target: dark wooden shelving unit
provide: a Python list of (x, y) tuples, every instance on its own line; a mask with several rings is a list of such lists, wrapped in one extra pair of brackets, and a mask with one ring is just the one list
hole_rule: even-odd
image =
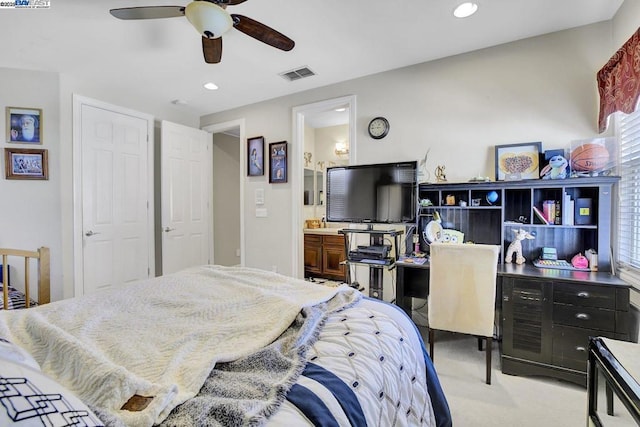
[[(503, 372), (508, 374), (550, 376), (586, 386), (588, 344), (589, 336), (602, 336), (620, 340), (629, 340), (630, 316), (629, 285), (612, 275), (610, 254), (612, 227), (612, 205), (614, 190), (619, 177), (590, 177), (559, 180), (530, 180), (486, 183), (420, 184), (418, 190), (419, 200), (429, 199), (430, 206), (420, 206), (417, 224), (422, 251), (428, 252), (428, 244), (422, 232), (437, 210), (444, 228), (453, 228), (466, 234), (464, 240), (476, 243), (500, 245), (502, 249), (497, 283), (500, 300), (496, 302), (501, 314), (500, 330)], [(542, 203), (547, 200), (560, 201), (560, 217), (566, 208), (565, 193), (573, 200), (589, 199), (589, 224), (578, 224), (573, 211), (574, 223), (543, 224), (536, 215), (533, 208), (543, 209)], [(559, 259), (570, 261), (574, 255), (593, 248), (597, 253), (597, 272), (538, 268), (532, 265), (532, 261), (538, 258), (543, 247), (555, 247)], [(535, 235), (535, 240), (523, 240), (522, 247), (526, 263), (521, 265), (504, 262), (504, 255), (517, 229), (523, 229)], [(497, 198), (489, 202), (487, 195), (495, 191)], [(403, 287), (410, 286), (410, 281), (401, 278)]]

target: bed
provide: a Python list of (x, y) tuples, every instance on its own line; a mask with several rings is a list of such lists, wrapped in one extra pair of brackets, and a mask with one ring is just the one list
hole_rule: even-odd
[(207, 265), (85, 296), (21, 310), (0, 311), (0, 359), (0, 382), (0, 425), (36, 420), (46, 426), (75, 422), (79, 425), (153, 425), (176, 426), (202, 425), (333, 426), (452, 425), (447, 402), (416, 327), (397, 306), (366, 298), (348, 286), (332, 288), (256, 269)]
[[(28, 308), (32, 305), (45, 304), (50, 301), (50, 271), (49, 248), (45, 247), (41, 247), (34, 251), (16, 249), (0, 248), (0, 291), (2, 294), (2, 302), (0, 308), (5, 310), (12, 309)], [(24, 267), (24, 292), (21, 291), (10, 285), (10, 267), (15, 262)], [(37, 297), (37, 301), (33, 300), (30, 295), (31, 287), (30, 274), (31, 276), (31, 261), (35, 261), (37, 272), (36, 284)]]

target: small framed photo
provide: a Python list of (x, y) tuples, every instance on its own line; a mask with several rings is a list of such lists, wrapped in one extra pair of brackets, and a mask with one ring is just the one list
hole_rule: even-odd
[(281, 142), (273, 143), (269, 143), (269, 154), (270, 168), (269, 183), (286, 183), (288, 174), (287, 157), (287, 144), (286, 140)]
[(36, 144), (42, 144), (42, 110), (34, 108), (6, 107), (6, 119), (7, 141), (13, 143)]
[(264, 176), (264, 137), (259, 136), (257, 137), (249, 138), (247, 141), (247, 172), (248, 176)]
[(33, 180), (48, 180), (48, 150), (44, 149), (23, 149), (5, 148), (5, 167), (6, 179)]
[(496, 181), (534, 179), (539, 179), (539, 160), (542, 147), (541, 142), (530, 142), (526, 143), (502, 145), (495, 146), (495, 165)]

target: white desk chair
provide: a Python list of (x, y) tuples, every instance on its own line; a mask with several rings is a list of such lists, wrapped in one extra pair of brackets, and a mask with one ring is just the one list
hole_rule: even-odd
[(430, 276), (428, 302), (428, 318), (430, 353), (432, 361), (434, 352), (434, 330), (442, 330), (478, 336), (481, 351), (481, 338), (486, 338), (486, 383), (491, 385), (491, 361), (492, 339), (494, 330), (497, 265), (500, 247), (494, 245), (472, 244), (445, 244), (435, 243), (430, 245)]

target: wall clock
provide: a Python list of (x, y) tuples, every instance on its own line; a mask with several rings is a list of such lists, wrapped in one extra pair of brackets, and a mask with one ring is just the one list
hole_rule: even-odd
[(383, 117), (376, 117), (369, 122), (368, 128), (368, 132), (371, 137), (375, 139), (382, 139), (388, 134), (390, 127), (389, 121)]

